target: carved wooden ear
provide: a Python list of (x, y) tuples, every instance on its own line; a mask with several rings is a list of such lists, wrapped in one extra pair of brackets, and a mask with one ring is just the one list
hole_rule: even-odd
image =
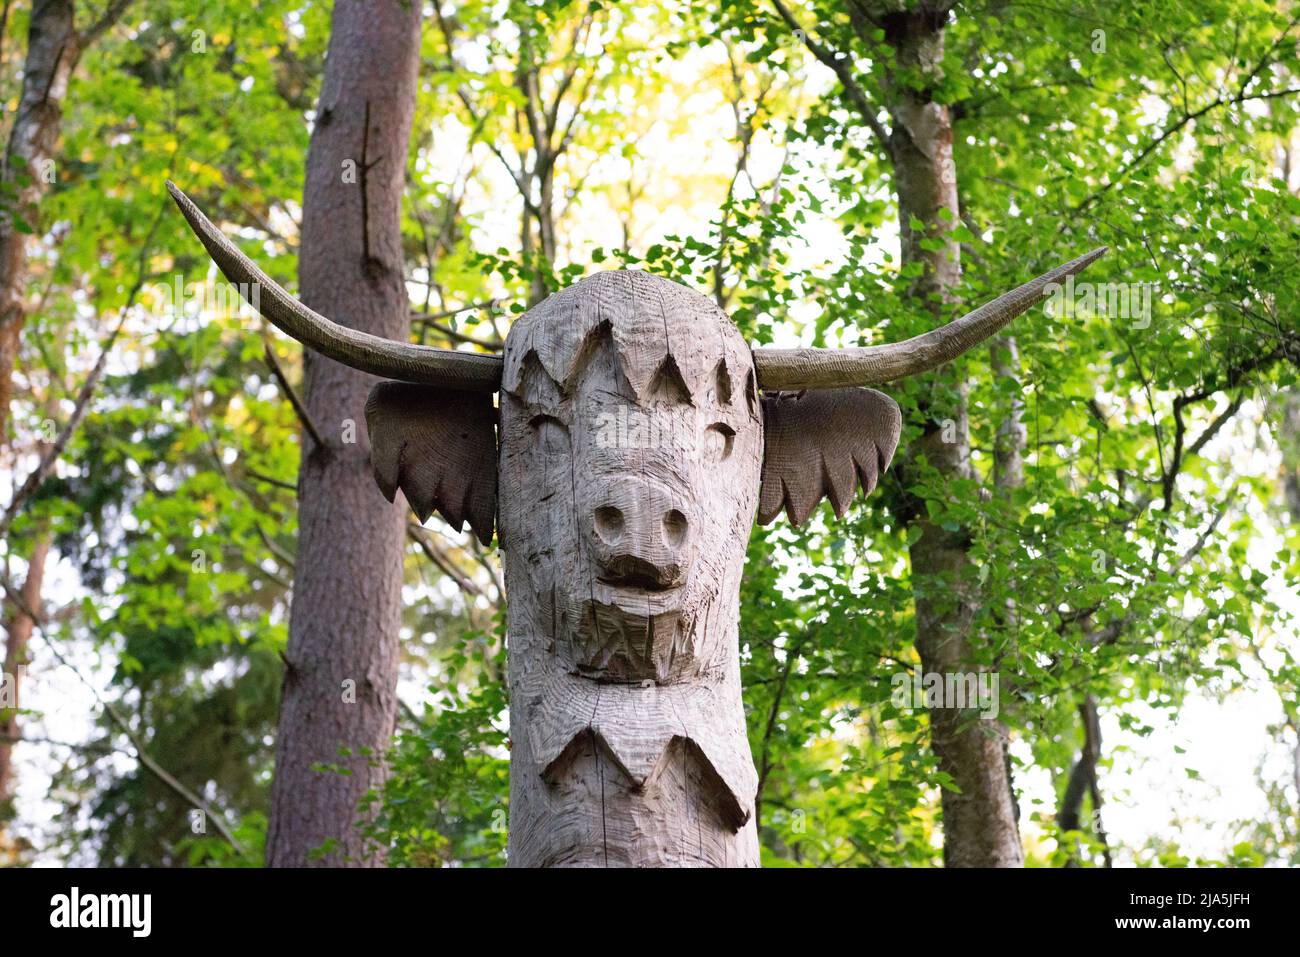
[(843, 515), (859, 482), (867, 495), (875, 488), (879, 476), (888, 468), (900, 438), (902, 422), (901, 411), (894, 401), (880, 392), (863, 388), (839, 388), (790, 393), (768, 393), (763, 396), (765, 448), (758, 513), (759, 524), (769, 524), (783, 509), (796, 527), (804, 522), (823, 497), (829, 497), (838, 518)]
[(492, 540), (496, 507), (497, 477), (496, 413), (490, 394), (465, 392), (397, 382), (382, 382), (371, 391), (365, 411), (371, 444), (371, 461), (374, 477), (385, 497), (392, 502), (399, 487), (421, 523), (436, 509), (458, 532), (466, 519), (484, 546)]

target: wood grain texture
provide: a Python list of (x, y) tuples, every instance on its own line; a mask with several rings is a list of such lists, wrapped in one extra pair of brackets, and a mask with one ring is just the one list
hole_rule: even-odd
[(495, 519), (497, 486), (496, 411), (489, 395), (387, 381), (374, 387), (366, 404), (366, 420), (371, 439), (371, 464), (376, 483), (391, 503), (399, 488), (422, 523), (436, 510), (459, 532), (466, 520), (484, 546), (491, 542)]
[(824, 497), (830, 499), (837, 518), (842, 516), (859, 485), (869, 495), (890, 463), (901, 435), (902, 418), (898, 406), (890, 397), (870, 389), (846, 388), (792, 393), (763, 394), (762, 402), (765, 425), (765, 450), (758, 515), (760, 525), (771, 522), (784, 510), (794, 526), (801, 526)]
[(512, 866), (757, 866), (759, 853), (752, 806), (757, 785), (740, 696), (738, 613), (739, 583), (757, 502), (763, 435), (750, 351), (730, 320), (708, 299), (668, 280), (630, 271), (592, 276), (542, 302), (516, 322), (507, 338), (500, 410), (500, 527), (507, 586), (512, 749), (509, 860)]

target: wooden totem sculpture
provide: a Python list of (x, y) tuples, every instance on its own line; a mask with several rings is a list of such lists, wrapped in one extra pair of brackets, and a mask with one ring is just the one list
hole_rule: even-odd
[(335, 323), (299, 304), (234, 247), (186, 196), (169, 183), (173, 197), (224, 275), (241, 289), (257, 289), (256, 307), (278, 328), (329, 358), (394, 381), (377, 384), (365, 409), (376, 481), (390, 501), (400, 489), (421, 521), (436, 510), (458, 530), (466, 522), (485, 545), (497, 532), (507, 578), (511, 742), (510, 864), (514, 866), (757, 866), (759, 855), (753, 808), (757, 779), (746, 735), (739, 672), (738, 593), (751, 526), (785, 513), (799, 525), (825, 497), (841, 515), (859, 486), (869, 493), (891, 461), (902, 428), (899, 408), (889, 397), (867, 388), (938, 367), (987, 339), (1105, 251), (1084, 255), (938, 329), (902, 343), (854, 349), (752, 349), (713, 301), (667, 279), (630, 271), (598, 273), (547, 299), (513, 324), (502, 357), (436, 349), (374, 337)]

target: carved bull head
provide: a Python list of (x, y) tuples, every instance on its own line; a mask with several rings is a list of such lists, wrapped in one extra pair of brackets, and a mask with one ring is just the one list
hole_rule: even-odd
[[(902, 426), (899, 407), (869, 387), (939, 367), (985, 340), (1044, 297), (1046, 287), (1082, 270), (1105, 249), (1079, 257), (934, 331), (901, 343), (853, 349), (752, 349), (713, 301), (663, 277), (627, 271), (596, 274), (545, 300), (514, 323), (500, 358), (386, 340), (336, 324), (298, 303), (237, 250), (185, 195), (169, 183), (173, 197), (225, 276), (240, 288), (258, 288), (262, 314), (280, 329), (331, 359), (392, 380), (375, 386), (366, 409), (375, 479), (390, 501), (400, 488), (421, 521), (437, 510), (457, 530), (466, 522), (485, 545), (498, 522), (508, 588), (512, 714), (511, 863), (609, 863), (610, 831), (626, 828), (622, 863), (754, 863), (758, 850), (749, 816), (755, 781), (740, 704), (736, 621), (739, 583), (751, 526), (785, 513), (798, 526), (825, 497), (841, 515), (859, 486), (869, 494), (894, 454)], [(652, 703), (632, 689), (664, 689)], [(690, 808), (677, 822), (671, 807)]]

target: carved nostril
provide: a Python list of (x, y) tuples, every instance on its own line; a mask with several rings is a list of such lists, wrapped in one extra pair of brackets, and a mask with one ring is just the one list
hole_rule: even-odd
[(622, 535), (625, 523), (623, 513), (616, 506), (599, 506), (594, 512), (594, 527), (600, 538), (607, 544), (614, 544)]
[(679, 547), (685, 541), (688, 529), (688, 523), (684, 514), (673, 508), (665, 514), (663, 521), (665, 541), (672, 547)]

